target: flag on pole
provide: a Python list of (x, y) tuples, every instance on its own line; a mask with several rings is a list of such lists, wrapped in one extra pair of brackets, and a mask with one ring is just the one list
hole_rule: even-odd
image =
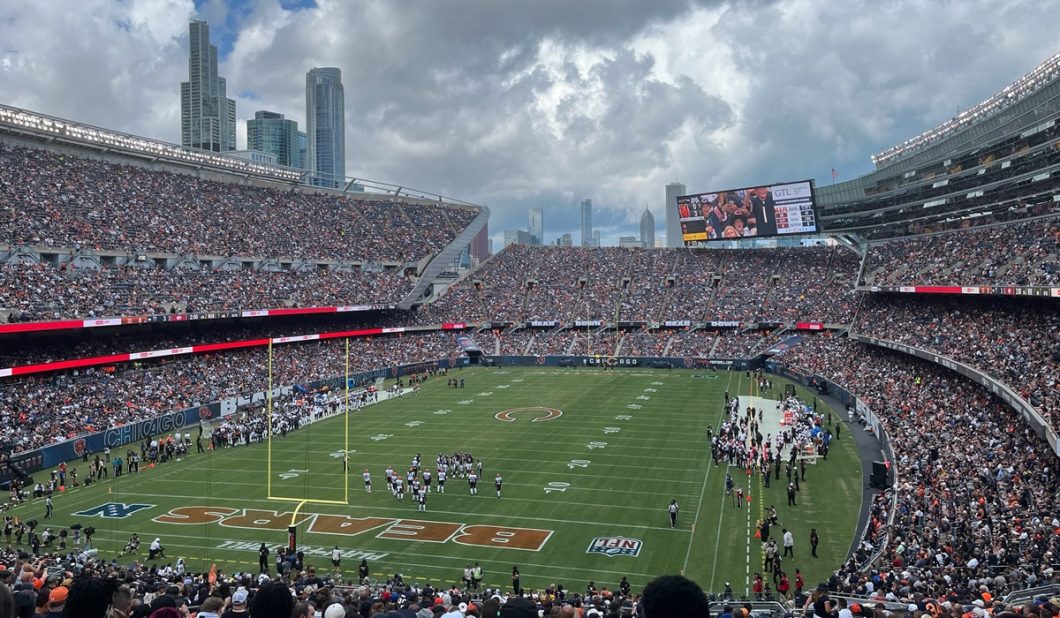
[(838, 177), (838, 173), (836, 169), (833, 166), (831, 169), (831, 175), (833, 182)]

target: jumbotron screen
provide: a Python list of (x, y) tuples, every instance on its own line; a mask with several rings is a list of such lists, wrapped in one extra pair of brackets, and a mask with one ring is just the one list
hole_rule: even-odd
[(818, 232), (813, 180), (800, 181), (681, 196), (677, 198), (682, 238), (686, 247), (714, 240), (731, 240), (753, 237), (767, 237), (814, 233)]

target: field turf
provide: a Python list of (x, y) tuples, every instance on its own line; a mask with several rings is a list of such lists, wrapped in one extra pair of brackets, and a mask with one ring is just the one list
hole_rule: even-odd
[[(846, 557), (861, 503), (862, 470), (852, 442), (845, 437), (834, 444), (827, 461), (808, 466), (796, 507), (786, 507), (785, 478), (766, 489), (757, 475), (750, 480), (751, 508), (735, 509), (724, 495), (724, 470), (711, 464), (705, 428), (720, 425), (724, 392), (750, 394), (753, 386), (743, 373), (704, 370), (472, 368), (450, 374), (466, 381), (463, 389), (446, 388), (446, 377), (432, 378), (419, 392), (316, 423), (271, 443), (271, 495), (291, 500), (270, 500), (266, 472), (270, 450), (263, 444), (211, 451), (55, 496), (55, 519), (45, 521), (42, 500), (16, 508), (12, 513), (56, 529), (78, 522), (96, 527), (95, 545), (103, 558), (114, 558), (133, 531), (142, 537), (141, 561), (152, 538), (160, 536), (168, 554), (159, 564), (185, 558), (192, 571), (214, 564), (223, 572), (257, 571), (257, 544), (282, 545), (299, 499), (344, 500), (341, 456), (348, 423), (350, 450), (348, 505), (305, 503), (299, 510), (298, 545), (311, 549), (306, 562), (328, 573), (332, 546), (349, 551), (341, 566), (342, 576), (351, 580), (365, 551), (374, 577), (400, 572), (408, 580), (446, 584), (460, 580), (465, 564), (481, 562), (487, 586), (510, 587), (511, 566), (520, 566), (523, 587), (535, 590), (556, 582), (581, 591), (589, 581), (614, 588), (624, 574), (637, 590), (656, 575), (683, 572), (708, 590), (721, 591), (728, 580), (739, 595), (748, 587), (750, 574), (761, 570), (762, 552), (753, 527), (767, 505), (776, 504), (782, 524), (794, 532), (797, 558), (784, 564), (790, 574), (799, 566), (809, 586), (823, 580)], [(408, 495), (401, 504), (386, 489), (383, 472), (388, 464), (403, 473), (417, 452), (432, 470), (436, 454), (467, 450), (485, 463), (478, 496), (470, 496), (466, 480), (450, 477), (445, 495), (430, 493), (425, 514), (418, 512)], [(597, 537), (623, 537), (641, 542), (615, 542), (619, 549), (638, 554), (587, 552)], [(500, 411), (538, 406), (563, 411), (557, 419), (532, 421), (545, 412), (532, 409), (513, 413), (511, 423), (494, 418)], [(681, 505), (677, 529), (670, 528), (667, 506), (672, 498)], [(809, 528), (820, 533), (819, 559), (810, 557)], [(498, 470), (504, 477), (503, 498), (495, 497), (493, 478)], [(369, 468), (375, 489), (366, 495), (361, 476)], [(784, 383), (778, 379), (774, 392), (760, 395), (779, 398)], [(748, 481), (742, 471), (731, 469), (736, 482)], [(127, 508), (95, 509), (110, 502)], [(88, 466), (74, 461), (84, 476)]]

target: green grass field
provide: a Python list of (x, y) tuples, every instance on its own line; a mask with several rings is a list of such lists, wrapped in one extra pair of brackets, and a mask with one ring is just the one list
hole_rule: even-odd
[[(782, 524), (795, 533), (797, 559), (784, 563), (789, 573), (800, 567), (809, 586), (825, 579), (844, 558), (854, 532), (861, 499), (862, 472), (851, 440), (834, 443), (828, 461), (809, 466), (796, 507), (787, 507), (783, 481), (764, 489), (758, 476), (751, 479), (752, 508), (734, 509), (723, 493), (724, 468), (711, 465), (705, 428), (721, 423), (723, 392), (749, 394), (751, 385), (743, 373), (700, 370), (477, 368), (452, 373), (466, 380), (465, 389), (446, 388), (446, 377), (434, 378), (416, 394), (370, 406), (349, 416), (350, 448), (349, 505), (305, 503), (299, 512), (298, 545), (316, 549), (306, 560), (323, 572), (332, 570), (325, 552), (337, 544), (344, 550), (369, 552), (373, 577), (400, 572), (409, 580), (448, 583), (459, 580), (467, 562), (481, 562), (487, 585), (510, 587), (510, 567), (518, 564), (527, 590), (558, 582), (580, 590), (591, 580), (613, 588), (625, 574), (636, 590), (656, 575), (683, 572), (709, 590), (720, 591), (727, 580), (741, 594), (752, 572), (761, 570), (762, 553), (752, 527), (766, 505), (776, 504)], [(151, 539), (161, 536), (170, 563), (183, 556), (194, 571), (215, 563), (224, 573), (257, 569), (256, 544), (283, 545), (296, 502), (267, 499), (267, 446), (253, 445), (202, 454), (56, 496), (54, 520), (44, 521), (41, 500), (18, 508), (13, 513), (55, 529), (78, 522), (97, 528), (95, 544), (104, 559), (114, 557), (133, 531), (142, 536), (141, 560)], [(271, 495), (293, 499), (342, 500), (343, 494), (342, 452), (346, 421), (341, 415), (273, 440)], [(465, 479), (449, 478), (446, 495), (429, 494), (426, 513), (419, 513), (409, 497), (399, 504), (386, 488), (383, 473), (387, 465), (402, 473), (417, 452), (432, 469), (436, 454), (469, 451), (486, 465), (477, 496), (470, 496)], [(623, 537), (641, 541), (638, 556), (587, 552), (596, 537)], [(109, 502), (150, 505), (123, 518), (77, 515)], [(494, 418), (505, 409), (535, 406), (562, 409), (561, 417), (534, 423), (535, 411), (516, 412), (512, 423)], [(821, 533), (820, 558), (809, 557), (809, 528)], [(681, 506), (678, 528), (671, 529), (666, 506), (675, 498)], [(355, 574), (360, 555), (351, 553), (341, 566), (347, 579)], [(365, 494), (361, 474), (366, 467), (373, 473), (374, 493)], [(492, 480), (498, 470), (504, 477), (503, 498), (496, 498)], [(747, 477), (733, 468), (733, 477), (742, 483)]]

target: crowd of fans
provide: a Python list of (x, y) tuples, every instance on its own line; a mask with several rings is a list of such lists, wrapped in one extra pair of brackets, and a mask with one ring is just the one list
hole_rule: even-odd
[(350, 305), (395, 304), (411, 290), (412, 282), (398, 269), (386, 269), (376, 272), (359, 270), (347, 272), (314, 270), (307, 272), (270, 272), (245, 270), (171, 269), (131, 266), (110, 267), (97, 270), (56, 268), (45, 264), (24, 265), (0, 264), (0, 309), (5, 313), (0, 322), (23, 322), (78, 318), (89, 318), (276, 308)]
[[(164, 413), (267, 390), (267, 348), (257, 347), (223, 352), (170, 358), (162, 360), (112, 365), (6, 380), (0, 384), (0, 423), (5, 429), (5, 440), (18, 452), (65, 440), (83, 434), (154, 417)], [(350, 339), (350, 373), (450, 357), (458, 352), (451, 332), (426, 333)], [(344, 339), (273, 345), (273, 384), (277, 386), (303, 384), (342, 376), (345, 370), (346, 350)]]
[(120, 165), (37, 149), (0, 145), (0, 241), (6, 244), (108, 250), (247, 257), (390, 261), (403, 263), (417, 260), (441, 249), (478, 214), (471, 209), (413, 203), (396, 203), (231, 184), (129, 165)]
[[(993, 611), (990, 603), (1011, 590), (1054, 581), (1053, 563), (1060, 546), (1057, 493), (1060, 488), (1060, 468), (1048, 445), (1008, 406), (976, 384), (936, 364), (847, 339), (812, 336), (777, 358), (799, 372), (829, 378), (863, 400), (880, 420), (893, 446), (898, 474), (895, 487), (897, 511), (891, 512), (890, 494), (873, 501), (869, 538), (830, 583), (839, 590), (880, 599), (959, 604), (977, 600)], [(877, 556), (868, 570), (858, 569), (870, 556)], [(894, 517), (888, 536), (883, 523)]]
[[(571, 590), (554, 583), (540, 589), (511, 589), (476, 580), (474, 585), (407, 581), (401, 574), (365, 578), (350, 586), (339, 575), (307, 564), (305, 557), (292, 553), (292, 564), (302, 567), (280, 576), (218, 570), (207, 573), (191, 572), (182, 567), (149, 568), (136, 562), (103, 561), (86, 554), (30, 556), (0, 549), (0, 611), (9, 617), (60, 616), (71, 618), (178, 618), (194, 615), (203, 618), (434, 618), (576, 618), (665, 618), (708, 615), (709, 599), (698, 584), (681, 576), (661, 576), (636, 591), (624, 576), (611, 586), (590, 584), (584, 591)], [(724, 607), (729, 617), (751, 615), (734, 609), (741, 606), (731, 602)], [(371, 575), (372, 565), (363, 560), (357, 571)]]
[(453, 320), (515, 322), (538, 320), (659, 321), (675, 320), (772, 321), (806, 320), (833, 323), (850, 323), (857, 305), (852, 283), (860, 266), (858, 255), (844, 248), (761, 249), (752, 251), (597, 248), (512, 245), (490, 259), (481, 269), (448, 289), (442, 297), (421, 310), (421, 323)]
[(996, 298), (925, 298), (888, 295), (875, 296), (862, 307), (854, 330), (858, 333), (903, 343), (936, 352), (976, 368), (1006, 384), (1036, 408), (1053, 427), (1060, 432), (1060, 308), (1051, 300)]
[(1007, 285), (1060, 286), (1060, 219), (1052, 217), (983, 228), (976, 228), (935, 235), (907, 238), (870, 246), (864, 269), (862, 285), (906, 285), (1003, 286)]

